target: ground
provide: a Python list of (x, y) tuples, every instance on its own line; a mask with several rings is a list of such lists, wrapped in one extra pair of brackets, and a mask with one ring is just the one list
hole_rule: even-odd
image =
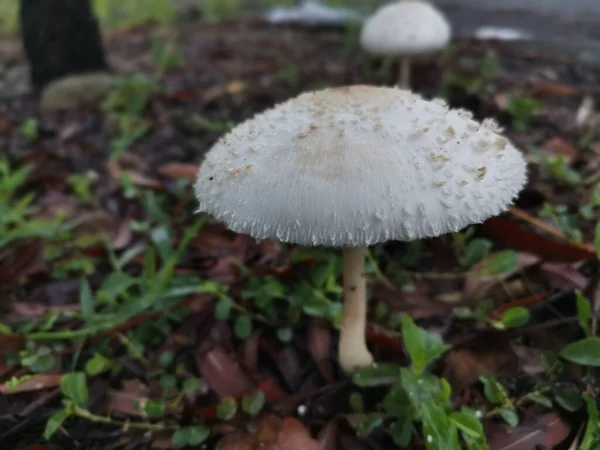
[[(446, 449), (453, 429), (471, 449), (484, 448), (482, 433), (492, 449), (568, 448), (576, 438), (583, 448), (593, 448), (598, 417), (595, 407), (597, 353), (598, 209), (600, 202), (600, 121), (593, 105), (599, 101), (599, 68), (563, 54), (513, 44), (459, 40), (441, 54), (414, 63), (414, 89), (426, 97), (444, 96), (453, 107), (469, 108), (477, 118), (495, 117), (528, 158), (530, 181), (510, 212), (460, 233), (414, 243), (390, 243), (371, 248), (368, 267), (370, 299), (368, 342), (379, 364), (350, 377), (339, 370), (335, 353), (339, 319), (340, 261), (337, 252), (306, 251), (272, 241), (254, 242), (194, 213), (196, 206), (191, 184), (205, 151), (228, 129), (251, 115), (306, 90), (357, 83), (393, 84), (396, 72), (395, 62), (369, 58), (356, 46), (356, 29), (341, 30), (267, 26), (257, 21), (231, 21), (209, 24), (190, 23), (171, 28), (143, 26), (105, 35), (111, 67), (125, 78), (103, 103), (70, 111), (41, 111), (24, 86), (22, 93), (7, 92), (0, 110), (0, 228), (0, 381), (0, 443), (4, 449), (139, 449), (181, 447), (222, 449), (385, 449), (411, 438), (411, 448)], [(4, 38), (1, 65), (21, 68), (24, 59), (13, 38)]]

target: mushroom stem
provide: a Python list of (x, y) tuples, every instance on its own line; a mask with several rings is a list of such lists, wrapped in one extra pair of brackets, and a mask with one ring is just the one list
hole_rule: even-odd
[(360, 367), (372, 365), (373, 357), (367, 348), (365, 335), (366, 329), (366, 279), (364, 271), (365, 263), (365, 247), (354, 247), (343, 249), (343, 297), (344, 303), (342, 328), (340, 334), (338, 350), (340, 365), (346, 372), (350, 372)]
[(411, 58), (407, 56), (401, 57), (399, 72), (399, 86), (404, 89), (410, 89), (411, 77)]

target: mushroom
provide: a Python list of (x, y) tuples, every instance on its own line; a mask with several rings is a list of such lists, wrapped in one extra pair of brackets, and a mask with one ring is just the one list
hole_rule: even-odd
[(365, 341), (366, 315), (366, 282), (364, 270), (365, 248), (374, 244), (391, 240), (409, 241), (456, 231), (504, 211), (526, 183), (526, 163), (520, 152), (505, 138), (491, 119), (478, 124), (465, 110), (450, 110), (442, 100), (427, 101), (408, 91), (386, 87), (356, 85), (304, 93), (242, 123), (218, 141), (207, 154), (199, 172), (195, 188), (201, 211), (210, 214), (236, 232), (248, 234), (257, 239), (270, 238), (305, 246), (343, 247), (343, 319), (339, 343), (339, 362), (345, 371), (372, 364), (373, 359)]
[(363, 48), (370, 53), (377, 55), (402, 56), (399, 73), (399, 86), (405, 88), (410, 88), (410, 73), (411, 63), (410, 56), (439, 50), (447, 45), (451, 37), (451, 26), (440, 10), (430, 3), (419, 0), (404, 0), (382, 6), (371, 16), (365, 21), (361, 33), (360, 41)]

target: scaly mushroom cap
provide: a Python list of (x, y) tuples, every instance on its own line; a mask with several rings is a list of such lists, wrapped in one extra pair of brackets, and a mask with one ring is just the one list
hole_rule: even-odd
[(361, 34), (361, 46), (370, 53), (385, 55), (408, 55), (425, 53), (438, 50), (446, 46), (451, 36), (451, 26), (442, 13), (434, 6), (426, 2), (411, 0), (407, 0), (382, 6), (369, 18), (364, 23)]
[(526, 163), (520, 152), (505, 138), (498, 134), (499, 130), (491, 119), (478, 124), (465, 110), (449, 110), (442, 100), (427, 101), (412, 93), (394, 88), (357, 85), (306, 93), (279, 105), (241, 124), (217, 142), (208, 153), (198, 175), (195, 188), (201, 211), (209, 213), (236, 232), (308, 246), (366, 246), (389, 240), (412, 240), (455, 231), (503, 212), (526, 183)]

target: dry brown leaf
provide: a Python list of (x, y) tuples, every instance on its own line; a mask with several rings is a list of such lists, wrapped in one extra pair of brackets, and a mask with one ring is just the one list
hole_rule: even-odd
[(475, 274), (465, 277), (464, 295), (468, 300), (473, 301), (479, 300), (486, 296), (489, 291), (493, 286), (502, 281), (525, 269), (538, 263), (540, 258), (530, 253), (520, 252), (517, 253), (518, 266), (513, 270), (504, 273), (487, 276), (477, 274), (477, 272), (485, 268), (491, 259), (499, 253), (494, 252), (475, 265), (471, 270)]
[(567, 141), (563, 138), (559, 137), (554, 137), (546, 141), (542, 147), (554, 154), (565, 157), (567, 162), (570, 162), (574, 160), (578, 157), (579, 153), (578, 149), (573, 145)]
[(335, 421), (331, 421), (321, 430), (318, 437), (319, 443), (324, 450), (336, 450), (337, 448), (338, 427), (338, 423)]
[(4, 335), (0, 335), (0, 355), (15, 352), (22, 350), (25, 346), (26, 340), (24, 335), (18, 334), (6, 334)]
[(128, 380), (123, 382), (123, 389), (119, 390), (110, 389), (107, 391), (106, 402), (106, 408), (109, 413), (115, 412), (135, 416), (140, 416), (142, 412), (135, 406), (141, 401), (149, 397), (150, 392), (147, 386), (138, 380)]
[(277, 442), (279, 450), (323, 450), (323, 448), (318, 441), (314, 440), (304, 425), (296, 419), (289, 417), (284, 419), (282, 428), (278, 436)]
[(571, 264), (546, 262), (540, 266), (540, 270), (544, 273), (546, 279), (550, 287), (560, 289), (573, 288), (581, 290), (585, 289), (589, 285), (590, 280), (574, 267)]
[(497, 376), (500, 371), (511, 367), (516, 368), (518, 360), (511, 346), (508, 336), (499, 332), (489, 332), (481, 334), (470, 348), (460, 348), (449, 352), (444, 360), (444, 376), (453, 386), (454, 390), (458, 392), (476, 382), (481, 375)]
[(216, 86), (201, 93), (201, 97), (204, 102), (210, 102), (214, 101), (223, 96), (230, 95), (234, 95), (239, 94), (247, 90), (248, 85), (245, 81), (241, 80), (234, 80), (224, 85)]
[(551, 449), (568, 437), (570, 433), (571, 429), (556, 413), (547, 413), (523, 422), (518, 427), (511, 427), (503, 425), (499, 425), (495, 426), (487, 433), (490, 450), (529, 450), (539, 448)]
[(202, 356), (198, 358), (198, 368), (209, 385), (219, 396), (236, 396), (243, 395), (251, 390), (253, 386), (252, 381), (235, 360), (221, 347), (215, 347)]
[(163, 185), (160, 181), (149, 177), (138, 171), (123, 169), (117, 161), (112, 160), (107, 163), (107, 168), (111, 176), (118, 181), (123, 176), (127, 176), (134, 185), (141, 187), (151, 188), (159, 190), (162, 189)]
[(199, 164), (185, 163), (178, 163), (174, 162), (165, 164), (158, 169), (159, 174), (168, 178), (175, 179), (185, 179), (194, 180), (198, 174), (199, 168)]
[(591, 259), (595, 259), (596, 255), (595, 249), (590, 246), (581, 244), (577, 244), (562, 240), (555, 240), (545, 236), (537, 232), (528, 230), (522, 227), (516, 222), (503, 217), (495, 217), (484, 222), (484, 228), (496, 237), (501, 239), (515, 249), (523, 252), (532, 253), (548, 261), (556, 261), (573, 262)]
[(539, 81), (533, 88), (533, 95), (536, 97), (568, 97), (577, 96), (581, 95), (581, 92), (575, 88), (569, 86), (561, 83), (550, 81)]
[(11, 305), (11, 309), (19, 316), (27, 318), (31, 320), (41, 318), (48, 313), (62, 313), (67, 312), (78, 311), (82, 308), (80, 304), (70, 304), (53, 306), (43, 303), (25, 303), (17, 302)]
[(41, 242), (37, 240), (28, 240), (9, 244), (0, 249), (0, 286), (5, 287), (18, 282), (24, 278), (35, 274), (39, 274), (48, 270), (43, 255), (43, 246)]
[(9, 387), (6, 383), (0, 384), (0, 393), (4, 395), (12, 395), (27, 392), (33, 392), (56, 387), (60, 385), (61, 374), (38, 374), (30, 377), (19, 383), (13, 387)]

